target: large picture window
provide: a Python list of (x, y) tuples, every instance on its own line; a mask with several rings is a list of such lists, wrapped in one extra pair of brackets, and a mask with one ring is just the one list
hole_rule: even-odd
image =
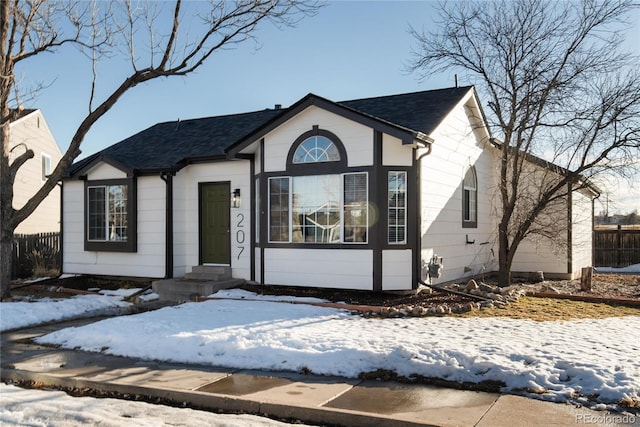
[(368, 192), (367, 173), (357, 173), (269, 178), (269, 242), (281, 242), (311, 244), (346, 243), (366, 243), (368, 227)]
[(388, 172), (388, 243), (393, 244), (402, 244), (406, 243), (406, 213), (406, 200), (407, 196), (406, 191), (406, 172), (392, 172)]
[(463, 207), (462, 205), (463, 220), (462, 224), (464, 228), (477, 228), (477, 179), (475, 169), (472, 165), (466, 172), (463, 182)]
[(346, 153), (344, 147), (338, 137), (330, 131), (314, 126), (311, 130), (300, 135), (292, 145), (287, 158), (287, 172), (293, 176), (268, 178), (268, 241), (274, 243), (319, 244), (368, 243), (369, 214), (368, 191), (368, 172), (348, 172)]
[(135, 251), (136, 242), (135, 235), (135, 200), (132, 180), (113, 180), (111, 181), (98, 181), (88, 182), (86, 186), (86, 250), (105, 251), (119, 251), (128, 252)]

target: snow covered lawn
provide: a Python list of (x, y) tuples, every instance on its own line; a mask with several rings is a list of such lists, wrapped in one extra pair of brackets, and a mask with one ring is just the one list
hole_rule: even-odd
[(80, 295), (70, 298), (52, 299), (46, 298), (29, 302), (0, 302), (0, 331), (2, 331), (56, 321), (82, 317), (88, 317), (116, 313), (123, 308), (132, 305), (121, 300), (141, 289), (131, 289), (112, 291), (101, 291), (101, 295)]
[(586, 397), (595, 398), (600, 407), (626, 399), (638, 400), (640, 393), (640, 317), (632, 317), (550, 322), (538, 322), (505, 318), (462, 318), (443, 317), (384, 319), (359, 317), (343, 310), (262, 300), (260, 296), (233, 289), (224, 294), (235, 299), (190, 303), (136, 315), (108, 319), (89, 325), (61, 330), (40, 338), (39, 342), (133, 357), (247, 369), (282, 370), (308, 370), (316, 374), (356, 377), (361, 373), (383, 369), (405, 376), (418, 375), (462, 382), (500, 381), (505, 384), (504, 391), (541, 393), (531, 396), (550, 401), (576, 401), (593, 407)]
[(236, 415), (216, 414), (184, 408), (174, 408), (161, 405), (112, 399), (98, 399), (87, 397), (72, 398), (63, 392), (57, 391), (28, 390), (9, 385), (0, 384), (0, 399), (2, 403), (0, 410), (0, 424), (4, 426), (43, 426), (60, 425), (65, 427), (95, 425), (106, 427), (152, 426), (215, 426), (236, 427), (281, 426), (290, 425), (268, 419), (249, 415)]

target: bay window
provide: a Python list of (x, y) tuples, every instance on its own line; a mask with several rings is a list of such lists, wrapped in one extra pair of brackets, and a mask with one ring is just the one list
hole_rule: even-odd
[(352, 172), (348, 170), (346, 151), (338, 137), (329, 131), (314, 126), (311, 130), (304, 133), (297, 138), (292, 145), (287, 158), (287, 176), (269, 177), (267, 186), (268, 228), (268, 242), (275, 243), (306, 244), (311, 245), (367, 243), (369, 222), (368, 173), (362, 171)]

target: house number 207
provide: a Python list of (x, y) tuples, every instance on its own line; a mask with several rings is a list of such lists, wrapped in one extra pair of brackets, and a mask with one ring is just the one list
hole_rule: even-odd
[(239, 250), (237, 257), (238, 261), (244, 250), (245, 234), (244, 229), (243, 231), (245, 217), (243, 213), (238, 213), (236, 216), (237, 221), (236, 225), (237, 229), (235, 236), (236, 243)]

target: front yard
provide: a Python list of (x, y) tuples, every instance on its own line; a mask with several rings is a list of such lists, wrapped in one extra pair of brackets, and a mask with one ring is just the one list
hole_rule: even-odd
[[(614, 409), (620, 405), (633, 412), (640, 406), (640, 345), (636, 336), (640, 326), (640, 309), (636, 308), (522, 296), (505, 307), (474, 310), (462, 315), (393, 318), (362, 315), (348, 310), (315, 306), (291, 302), (325, 301), (307, 291), (305, 297), (262, 295), (237, 289), (217, 293), (218, 300), (183, 304), (135, 315), (114, 317), (81, 327), (63, 329), (40, 338), (40, 344), (140, 358), (245, 369), (298, 371), (303, 373), (430, 382), (514, 393), (550, 401), (578, 403), (598, 409)], [(41, 300), (36, 302), (2, 303), (0, 309), (2, 329), (27, 310), (36, 313), (52, 313), (63, 301)], [(92, 314), (82, 306), (87, 298), (64, 299), (86, 315)], [(361, 296), (359, 303), (374, 304), (373, 296)], [(122, 304), (121, 298), (111, 295), (90, 298), (114, 298), (113, 305)]]

